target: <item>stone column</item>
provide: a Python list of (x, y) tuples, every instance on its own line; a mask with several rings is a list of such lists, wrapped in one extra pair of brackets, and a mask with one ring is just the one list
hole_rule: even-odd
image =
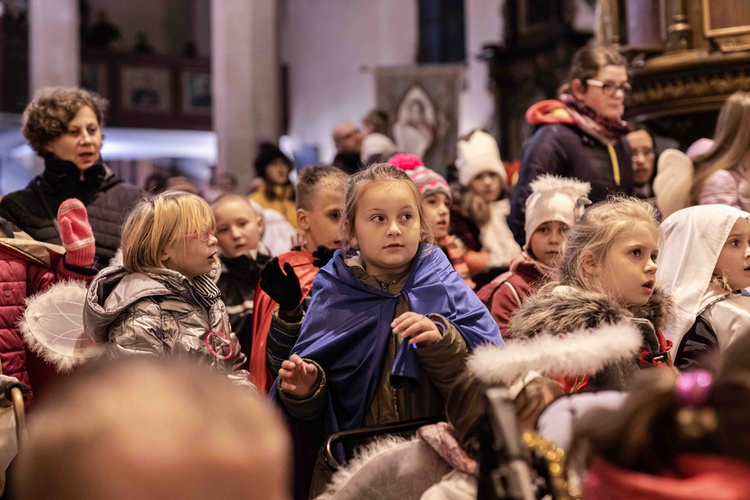
[(79, 8), (77, 0), (29, 0), (30, 48), (30, 97), (39, 89), (46, 86), (60, 85), (77, 86), (80, 80)]
[(254, 174), (253, 163), (258, 143), (263, 140), (277, 141), (280, 131), (280, 86), (279, 82), (277, 0), (211, 0), (211, 41), (213, 116), (213, 128), (218, 137), (218, 171), (232, 172), (238, 177), (241, 189), (245, 190)]

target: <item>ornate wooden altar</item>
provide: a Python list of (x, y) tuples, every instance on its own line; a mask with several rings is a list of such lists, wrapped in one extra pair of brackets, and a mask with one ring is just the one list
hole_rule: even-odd
[(626, 105), (625, 119), (647, 123), (658, 135), (675, 139), (685, 147), (699, 137), (712, 137), (718, 110), (729, 95), (738, 90), (750, 91), (750, 0), (562, 0), (555, 2), (528, 0), (507, 0), (504, 15), (506, 26), (504, 46), (488, 46), (486, 51), (496, 102), (498, 133), (503, 159), (520, 159), (521, 148), (531, 132), (523, 116), (528, 106), (539, 100), (556, 97), (558, 85), (564, 80), (573, 53), (590, 40), (592, 34), (573, 23), (574, 11), (597, 4), (598, 17), (595, 35), (598, 43), (616, 45), (629, 60), (634, 90)]

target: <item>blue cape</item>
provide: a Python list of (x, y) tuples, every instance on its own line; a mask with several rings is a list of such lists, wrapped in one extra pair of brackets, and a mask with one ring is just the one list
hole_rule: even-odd
[[(299, 338), (291, 353), (317, 361), (325, 372), (328, 386), (326, 406), (324, 410), (325, 434), (361, 427), (364, 416), (376, 393), (391, 331), (390, 324), (394, 318), (399, 296), (367, 285), (353, 275), (339, 250), (316, 277), (311, 294), (312, 300), (303, 322)], [(485, 343), (502, 345), (503, 341), (497, 326), (486, 307), (456, 273), (441, 249), (422, 243), (412, 264), (404, 287), (401, 292), (406, 298), (410, 311), (422, 314), (439, 313), (458, 329), (470, 349)], [(419, 368), (416, 351), (404, 341), (398, 351), (391, 376), (392, 384), (399, 377), (411, 379), (413, 383), (418, 383)], [(276, 394), (277, 380), (269, 397), (274, 398)]]

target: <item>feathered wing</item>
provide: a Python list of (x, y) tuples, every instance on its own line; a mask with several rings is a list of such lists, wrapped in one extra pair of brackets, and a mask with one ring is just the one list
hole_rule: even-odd
[(100, 356), (106, 348), (106, 344), (94, 341), (85, 332), (83, 326), (83, 309), (86, 296), (86, 285), (80, 281), (68, 281), (55, 284), (47, 290), (26, 299), (26, 311), (19, 322), (19, 327), (23, 333), (25, 342), (29, 348), (61, 373), (68, 372), (90, 359)]

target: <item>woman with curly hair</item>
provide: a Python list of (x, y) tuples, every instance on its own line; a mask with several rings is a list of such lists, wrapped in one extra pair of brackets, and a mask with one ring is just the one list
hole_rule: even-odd
[(62, 202), (70, 198), (78, 198), (86, 207), (96, 243), (97, 268), (105, 267), (120, 245), (120, 224), (130, 207), (140, 197), (141, 191), (136, 187), (126, 183), (112, 172), (103, 162), (100, 152), (104, 136), (101, 131), (108, 101), (97, 94), (84, 89), (65, 87), (50, 87), (39, 90), (24, 111), (22, 131), (30, 146), (44, 161), (45, 169), (23, 189), (9, 194), (0, 201), (0, 216), (15, 224), (35, 239), (44, 242), (60, 244), (60, 230), (56, 215)]

